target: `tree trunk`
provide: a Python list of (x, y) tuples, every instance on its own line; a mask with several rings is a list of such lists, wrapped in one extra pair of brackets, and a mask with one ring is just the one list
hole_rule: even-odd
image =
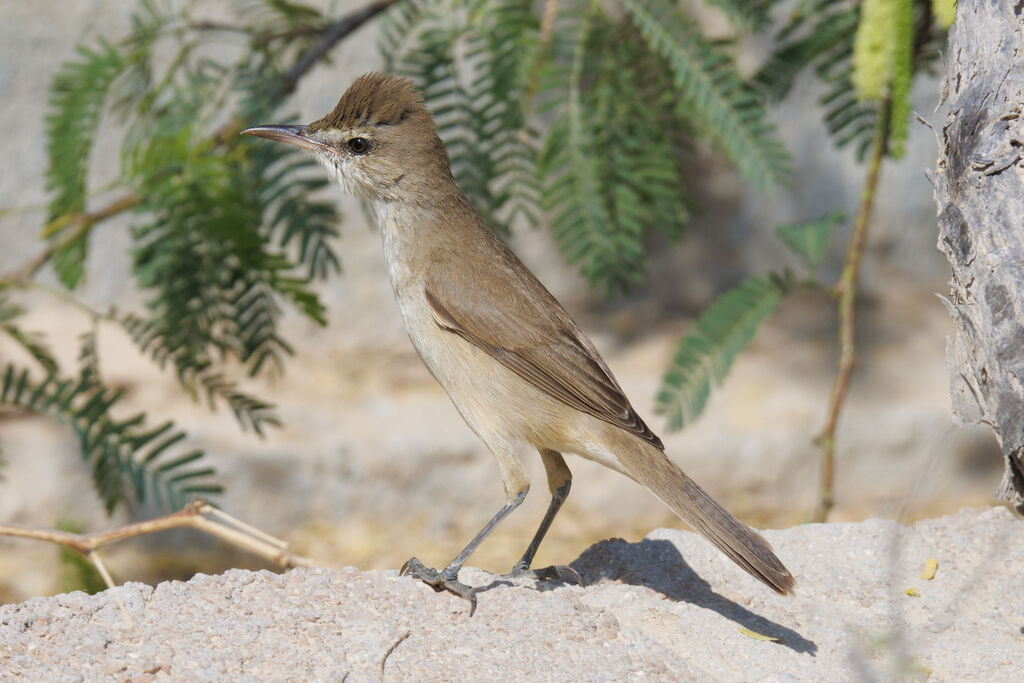
[(1007, 465), (998, 494), (1024, 513), (1024, 167), (1021, 162), (1024, 155), (1024, 2), (960, 0), (948, 47), (949, 60), (947, 77), (940, 89), (940, 98), (949, 100), (950, 110), (942, 132), (940, 157), (932, 179), (938, 211), (939, 247), (952, 265), (951, 295), (946, 304), (958, 330), (954, 339), (947, 339), (947, 355), (954, 416), (961, 424), (981, 422), (993, 427)]

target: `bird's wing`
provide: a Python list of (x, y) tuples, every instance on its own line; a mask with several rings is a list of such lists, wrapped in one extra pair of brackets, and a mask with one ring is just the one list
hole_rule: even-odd
[(542, 391), (566, 404), (634, 434), (664, 451), (663, 443), (646, 425), (632, 407), (607, 366), (591, 343), (554, 298), (513, 255), (514, 262), (498, 266), (508, 278), (495, 277), (483, 282), (467, 278), (464, 271), (454, 271), (428, 277), (425, 292), (426, 299), (439, 326), (460, 336), (481, 349)]

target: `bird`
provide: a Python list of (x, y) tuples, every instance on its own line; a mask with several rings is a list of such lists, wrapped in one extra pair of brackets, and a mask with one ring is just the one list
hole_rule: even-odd
[(409, 79), (373, 71), (354, 80), (330, 113), (307, 125), (259, 125), (242, 133), (296, 146), (310, 152), (342, 190), (361, 196), (371, 208), (380, 229), (388, 275), (408, 337), (428, 370), (445, 390), (459, 413), (497, 460), (507, 498), (503, 506), (453, 560), (441, 569), (429, 568), (413, 556), (400, 572), (475, 603), (477, 590), (459, 581), (459, 570), (491, 531), (526, 498), (530, 483), (522, 461), (523, 452), (537, 451), (544, 466), (551, 500), (539, 528), (509, 575), (549, 580), (564, 576), (564, 567), (531, 568), (536, 551), (570, 491), (572, 476), (563, 456), (571, 453), (608, 467), (640, 483), (744, 570), (780, 594), (793, 594), (795, 580), (761, 535), (730, 514), (666, 455), (662, 441), (642, 420), (594, 345), (556, 299), (480, 217), (453, 177), (449, 156), (429, 109)]

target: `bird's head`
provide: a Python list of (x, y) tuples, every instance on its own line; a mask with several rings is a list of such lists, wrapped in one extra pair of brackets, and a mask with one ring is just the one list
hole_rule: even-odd
[(295, 145), (310, 151), (342, 188), (371, 200), (388, 201), (428, 201), (452, 183), (449, 158), (430, 114), (410, 80), (380, 73), (369, 73), (358, 78), (342, 96), (335, 108), (327, 115), (307, 125), (264, 125), (247, 129), (242, 133)]

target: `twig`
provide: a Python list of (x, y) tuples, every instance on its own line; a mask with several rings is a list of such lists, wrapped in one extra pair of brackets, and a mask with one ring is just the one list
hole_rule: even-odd
[(113, 595), (128, 628), (133, 628), (134, 624), (110, 574), (97, 551), (101, 546), (133, 537), (179, 527), (191, 527), (212, 535), (263, 557), (285, 568), (300, 566), (317, 566), (314, 561), (288, 551), (287, 543), (255, 528), (213, 507), (198, 499), (177, 512), (153, 519), (128, 525), (109, 531), (91, 534), (80, 534), (57, 530), (10, 524), (0, 524), (0, 535), (41, 540), (65, 546), (82, 554), (94, 565)]
[[(303, 566), (318, 566), (313, 560), (290, 552), (287, 543), (271, 536), (199, 500), (189, 504), (177, 512), (152, 519), (134, 523), (108, 531), (89, 534), (79, 534), (59, 530), (40, 528), (14, 524), (0, 524), (0, 536), (27, 538), (45, 541), (65, 546), (80, 552), (96, 564), (92, 556), (99, 547), (122, 540), (174, 528), (187, 527), (195, 528), (260, 556), (284, 568)], [(113, 584), (104, 576), (109, 586)]]
[(321, 59), (333, 48), (335, 44), (381, 12), (393, 5), (400, 0), (380, 0), (351, 13), (324, 28), (320, 38), (311, 48), (298, 59), (295, 65), (282, 76), (284, 92), (289, 93), (294, 90), (299, 80)]
[(300, 566), (317, 566), (313, 560), (287, 551), (288, 544), (265, 533), (211, 506), (204, 501), (194, 501), (175, 513), (131, 524), (109, 531), (92, 534), (76, 534), (67, 532), (16, 525), (0, 525), (0, 535), (38, 539), (65, 545), (85, 554), (106, 544), (138, 536), (178, 527), (192, 527), (261, 556), (285, 568)]
[(197, 20), (186, 23), (187, 29), (198, 31), (213, 31), (238, 33), (249, 35), (253, 32), (249, 27), (211, 20)]
[[(541, 70), (543, 63), (547, 56), (547, 51), (553, 34), (554, 24), (558, 14), (559, 0), (546, 0), (543, 10), (537, 48), (528, 83), (524, 107), (524, 119), (528, 118), (535, 97)], [(521, 133), (526, 133), (525, 124)]]
[(380, 671), (383, 675), (385, 668), (386, 662), (388, 658), (397, 648), (405, 640), (411, 635), (411, 631), (406, 631), (402, 636), (398, 638), (396, 642), (391, 645), (385, 653), (380, 664)]
[(64, 230), (69, 226), (74, 226), (73, 230), (62, 239), (50, 243), (43, 252), (20, 268), (1, 278), (5, 282), (17, 283), (29, 280), (60, 250), (84, 235), (98, 223), (139, 205), (142, 201), (139, 196), (132, 193), (122, 197), (95, 211), (86, 213), (75, 212), (63, 215), (50, 222), (43, 230), (43, 235), (48, 236)]
[(817, 522), (825, 522), (834, 504), (834, 474), (835, 434), (838, 419), (848, 388), (851, 374), (856, 360), (855, 337), (855, 307), (859, 267), (870, 223), (871, 213), (881, 166), (887, 147), (891, 102), (886, 98), (879, 106), (867, 174), (845, 259), (844, 268), (836, 288), (838, 300), (840, 353), (836, 377), (831, 392), (825, 426), (817, 440), (822, 449), (822, 470), (818, 506), (812, 518)]
[(111, 577), (97, 550), (92, 550), (85, 555), (94, 565), (108, 587), (110, 589), (119, 608), (126, 625), (129, 629), (133, 629), (134, 625), (126, 606), (120, 594), (117, 590)]
[(304, 26), (286, 30), (263, 32), (257, 32), (251, 27), (225, 23), (211, 20), (198, 20), (186, 24), (190, 30), (201, 31), (210, 31), (242, 34), (251, 38), (253, 45), (262, 47), (276, 40), (316, 35), (325, 30), (325, 26), (314, 25)]

